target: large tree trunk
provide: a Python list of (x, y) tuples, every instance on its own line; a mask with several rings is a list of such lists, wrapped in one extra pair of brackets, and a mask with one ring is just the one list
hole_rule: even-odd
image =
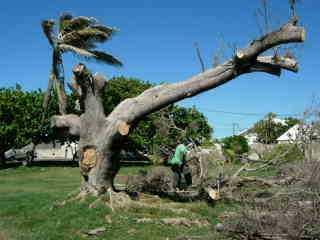
[(267, 34), (256, 40), (250, 43), (248, 47), (238, 51), (233, 58), (223, 64), (199, 74), (187, 80), (173, 84), (166, 84), (154, 87), (145, 91), (140, 95), (134, 98), (126, 99), (117, 106), (110, 115), (106, 117), (104, 113), (100, 94), (105, 86), (105, 81), (102, 77), (97, 75), (93, 76), (86, 68), (83, 64), (76, 65), (73, 70), (75, 80), (72, 85), (73, 91), (79, 95), (83, 113), (80, 117), (74, 115), (52, 116), (52, 126), (66, 129), (71, 134), (80, 136), (80, 168), (84, 181), (82, 187), (82, 191), (87, 193), (100, 194), (113, 187), (113, 181), (119, 169), (120, 160), (118, 155), (123, 141), (129, 132), (130, 126), (134, 125), (143, 117), (162, 108), (185, 98), (191, 97), (200, 93), (217, 87), (237, 77), (242, 74), (258, 71), (280, 76), (282, 68), (288, 70), (295, 72), (298, 70), (297, 63), (294, 59), (277, 55), (273, 56), (258, 56), (263, 52), (278, 45), (295, 42), (303, 42), (305, 37), (304, 29), (296, 26), (297, 22), (296, 17), (278, 30)]

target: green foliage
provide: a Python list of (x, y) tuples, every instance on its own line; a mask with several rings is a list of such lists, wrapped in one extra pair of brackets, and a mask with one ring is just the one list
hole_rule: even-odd
[(175, 125), (179, 128), (187, 130), (186, 131), (186, 137), (193, 139), (198, 139), (196, 138), (202, 137), (206, 139), (209, 139), (211, 134), (213, 130), (212, 129), (208, 124), (206, 119), (204, 115), (200, 112), (194, 106), (190, 108), (186, 108), (175, 106), (173, 106), (173, 108), (170, 112), (171, 116), (170, 116), (174, 121)]
[(134, 78), (116, 77), (109, 80), (106, 85), (105, 90), (103, 97), (103, 103), (105, 111), (106, 115), (107, 114), (111, 113), (114, 108), (122, 101), (128, 98), (131, 98), (136, 96), (152, 86), (149, 82), (145, 82)]
[(279, 137), (296, 124), (300, 122), (298, 119), (290, 117), (285, 119), (285, 124), (279, 123), (281, 122), (276, 122), (275, 119), (277, 115), (274, 113), (268, 113), (265, 118), (257, 122), (254, 126), (252, 130), (253, 132), (257, 133), (259, 142), (266, 144), (276, 143), (276, 139)]
[[(152, 84), (133, 78), (117, 77), (111, 79), (107, 82), (107, 86), (103, 95), (102, 99), (105, 112), (107, 114), (111, 113), (116, 106), (122, 101), (128, 98), (133, 98), (152, 86)], [(153, 123), (156, 117), (156, 114), (150, 114), (140, 121), (133, 132), (130, 133), (129, 138), (126, 144), (125, 148), (130, 149), (140, 149), (144, 146), (150, 146), (152, 141), (152, 136), (154, 135), (154, 131), (155, 127)]]
[(236, 160), (236, 159), (238, 156), (248, 152), (249, 150), (249, 146), (247, 141), (245, 137), (241, 136), (232, 136), (222, 139), (222, 140), (224, 155), (225, 153), (226, 157), (230, 159), (231, 161)]
[(15, 89), (13, 88), (4, 88), (0, 89), (0, 150), (2, 153), (12, 147), (21, 147), (27, 143), (31, 142), (33, 136), (40, 134), (39, 122), (41, 121), (42, 111), (42, 96), (40, 92), (41, 91), (25, 92), (22, 91), (21, 86), (17, 85)]
[(301, 123), (301, 120), (300, 120), (296, 118), (288, 117), (289, 118), (285, 118), (285, 123), (287, 124), (287, 128), (289, 129), (295, 125)]
[[(31, 142), (45, 141), (49, 141), (57, 138), (56, 134), (50, 128), (50, 117), (58, 112), (57, 96), (54, 92), (47, 109), (44, 113), (42, 108), (43, 94), (40, 90), (31, 92), (23, 91), (20, 85), (17, 85), (16, 88), (1, 88), (0, 91), (0, 155), (12, 147), (19, 148)], [(74, 96), (68, 96), (68, 108), (70, 112), (74, 107)], [(41, 121), (44, 117), (44, 122)]]

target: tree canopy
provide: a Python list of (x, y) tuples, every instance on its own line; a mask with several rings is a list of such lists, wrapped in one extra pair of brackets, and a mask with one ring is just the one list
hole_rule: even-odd
[[(43, 98), (41, 92), (39, 91), (24, 92), (20, 85), (16, 85), (16, 88), (1, 88), (0, 91), (0, 153), (2, 154), (11, 147), (20, 147), (32, 141), (33, 136), (39, 136), (41, 131), (40, 124), (42, 113), (42, 104)], [(48, 110), (53, 114), (57, 113), (52, 104)]]
[(240, 135), (237, 135), (233, 136), (227, 137), (223, 139), (222, 140), (224, 154), (232, 161), (238, 159), (239, 155), (241, 155), (248, 152), (249, 150), (249, 146), (247, 141), (246, 138)]

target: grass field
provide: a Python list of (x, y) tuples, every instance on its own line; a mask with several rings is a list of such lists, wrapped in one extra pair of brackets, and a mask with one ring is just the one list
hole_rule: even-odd
[[(35, 166), (33, 167), (19, 167), (0, 170), (0, 240), (9, 239), (37, 240), (54, 239), (148, 239), (175, 239), (181, 236), (188, 236), (197, 239), (219, 239), (223, 238), (214, 231), (214, 226), (218, 221), (218, 216), (227, 209), (231, 209), (234, 205), (221, 202), (217, 203), (213, 206), (203, 202), (181, 203), (176, 205), (176, 209), (183, 208), (188, 210), (178, 214), (174, 212), (157, 208), (132, 208), (128, 210), (114, 211), (102, 204), (98, 205), (94, 208), (88, 208), (93, 199), (88, 199), (84, 201), (70, 202), (61, 207), (53, 207), (56, 203), (67, 199), (68, 195), (79, 187), (80, 177), (78, 167), (47, 167)], [(194, 226), (168, 225), (157, 222), (145, 223), (137, 223), (137, 219), (145, 218), (160, 219), (170, 217), (185, 217), (189, 219), (195, 219), (208, 221), (209, 225), (203, 226)], [(92, 237), (85, 234), (85, 232), (100, 227), (105, 227), (106, 231), (101, 235)], [(127, 167), (120, 170), (120, 175), (134, 174), (140, 169), (136, 167)], [(163, 205), (170, 204), (169, 200), (161, 200)]]

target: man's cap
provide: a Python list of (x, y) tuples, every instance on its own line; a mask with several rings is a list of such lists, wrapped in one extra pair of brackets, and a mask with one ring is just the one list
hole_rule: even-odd
[(193, 143), (190, 139), (186, 139), (183, 141), (184, 145), (189, 146), (193, 145)]

